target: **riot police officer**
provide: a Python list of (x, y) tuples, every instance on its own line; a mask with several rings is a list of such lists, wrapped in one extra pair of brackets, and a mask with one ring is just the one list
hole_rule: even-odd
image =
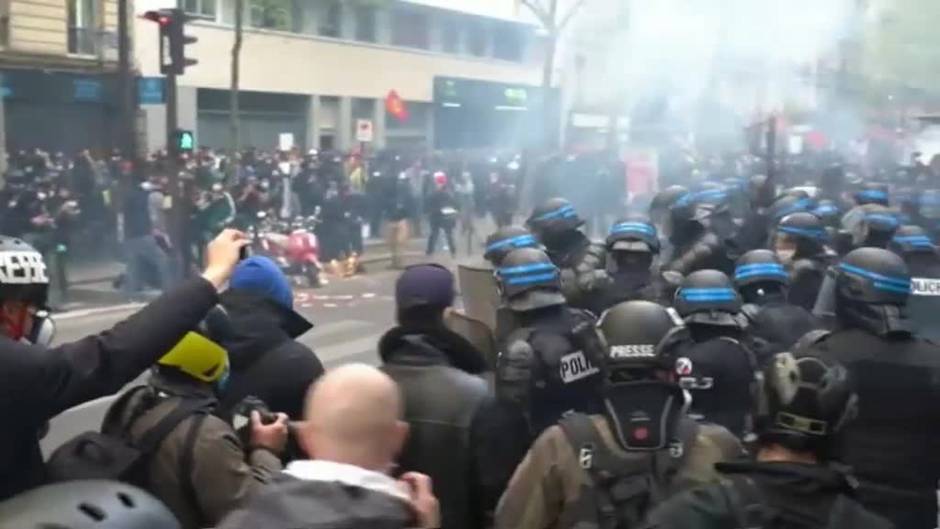
[(888, 249), (901, 256), (904, 260), (912, 277), (911, 297), (908, 303), (908, 313), (917, 333), (926, 338), (936, 342), (940, 339), (940, 326), (936, 325), (937, 314), (940, 314), (940, 258), (936, 246), (926, 230), (918, 226), (908, 225), (899, 228), (888, 247)]
[(742, 312), (748, 319), (748, 333), (763, 346), (754, 350), (758, 357), (758, 364), (762, 366), (768, 353), (776, 353), (789, 350), (796, 341), (810, 331), (821, 327), (821, 323), (805, 308), (791, 304), (787, 300), (790, 276), (775, 253), (769, 250), (753, 250), (741, 256), (736, 265), (734, 283), (744, 302)]
[(889, 198), (888, 185), (881, 183), (867, 182), (862, 184), (860, 188), (852, 195), (858, 205), (875, 204), (886, 207), (889, 206)]
[(596, 344), (583, 342), (584, 329), (593, 331), (595, 320), (589, 313), (568, 307), (561, 291), (560, 272), (545, 252), (535, 248), (519, 248), (506, 255), (496, 273), (504, 304), (512, 313), (515, 327), (502, 344), (495, 371), (495, 397), (484, 404), (474, 421), (471, 444), (476, 449), (481, 502), (485, 511), (493, 509), (516, 467), (525, 455), (532, 441), (547, 427), (555, 423), (561, 415), (571, 410), (594, 412), (600, 404), (598, 389), (601, 376)]
[(733, 271), (733, 261), (728, 252), (736, 247), (732, 240), (723, 238), (708, 228), (708, 218), (713, 208), (703, 207), (698, 193), (688, 193), (677, 198), (670, 206), (664, 229), (672, 247), (672, 255), (667, 258), (664, 270), (677, 272), (684, 275), (703, 269), (717, 269), (729, 274)]
[(832, 444), (856, 413), (856, 400), (846, 369), (838, 365), (828, 366), (818, 358), (808, 357), (796, 359), (789, 353), (780, 353), (766, 368), (761, 392), (762, 410), (757, 422), (758, 438), (756, 461), (719, 462), (715, 468), (723, 476), (720, 482), (674, 496), (657, 507), (642, 526), (646, 529), (679, 529), (698, 528), (735, 529), (747, 527), (849, 527), (863, 529), (887, 529), (892, 526), (888, 521), (868, 511), (853, 499), (854, 480), (843, 468), (833, 464)]
[(701, 270), (691, 274), (684, 279), (676, 293), (674, 306), (690, 330), (691, 339), (684, 354), (684, 363), (676, 366), (680, 384), (693, 394), (692, 410), (695, 414), (726, 428), (740, 437), (749, 431), (752, 406), (753, 387), (757, 366), (753, 350), (747, 345), (746, 318), (741, 313), (741, 298), (726, 275), (716, 270)]
[(940, 477), (940, 457), (936, 448), (936, 439), (940, 438), (940, 410), (932, 404), (940, 400), (940, 348), (913, 333), (904, 313), (911, 293), (911, 277), (903, 259), (888, 250), (877, 248), (860, 248), (849, 253), (828, 275), (818, 303), (822, 311), (834, 312), (838, 329), (830, 333), (817, 331), (801, 339), (798, 349), (844, 365), (855, 380), (860, 403), (859, 418), (847, 427), (841, 441), (842, 460), (854, 468), (860, 481), (859, 499), (868, 508), (890, 519), (898, 527), (935, 527), (937, 519), (936, 483)]
[(544, 246), (553, 263), (560, 269), (562, 289), (568, 303), (575, 307), (588, 308), (592, 297), (597, 295), (600, 290), (606, 286), (609, 280), (604, 270), (606, 257), (603, 245), (593, 242), (579, 229), (584, 223), (570, 202), (561, 198), (552, 198), (534, 209), (526, 224)]
[(843, 230), (851, 236), (851, 248), (870, 247), (886, 248), (900, 224), (897, 211), (878, 204), (865, 204), (851, 209), (842, 219)]
[(714, 463), (741, 455), (740, 444), (727, 430), (714, 425), (697, 423), (686, 414), (687, 395), (676, 383), (674, 371), (685, 330), (664, 307), (647, 301), (629, 301), (614, 306), (604, 314), (597, 327), (606, 342), (604, 409), (596, 414), (575, 413), (567, 415), (540, 435), (515, 473), (497, 509), (495, 527), (537, 529), (553, 527), (635, 527), (655, 501), (672, 492), (715, 480)]
[(790, 268), (790, 286), (788, 294), (788, 302), (809, 310), (813, 306), (826, 269), (837, 257), (827, 246), (828, 234), (819, 217), (807, 212), (795, 212), (780, 219), (772, 238), (771, 247), (782, 263)]
[(655, 227), (643, 215), (633, 215), (617, 220), (611, 227), (606, 240), (607, 260), (606, 269), (611, 280), (610, 284), (597, 299), (601, 303), (591, 310), (597, 315), (610, 307), (624, 301), (639, 299), (661, 303), (665, 302), (666, 287), (655, 272), (654, 261), (660, 250), (660, 243)]

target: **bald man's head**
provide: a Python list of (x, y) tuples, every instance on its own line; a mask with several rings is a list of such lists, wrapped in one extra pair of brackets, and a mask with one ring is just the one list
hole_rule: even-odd
[(329, 371), (312, 386), (307, 397), (304, 425), (301, 430), (301, 442), (311, 459), (322, 459), (350, 464), (374, 470), (385, 471), (390, 467), (401, 448), (407, 435), (407, 424), (401, 421), (403, 411), (401, 395), (395, 382), (380, 370), (364, 364), (348, 364)]

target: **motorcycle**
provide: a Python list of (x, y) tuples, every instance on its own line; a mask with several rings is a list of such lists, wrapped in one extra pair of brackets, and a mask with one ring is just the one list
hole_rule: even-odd
[(319, 260), (319, 245), (314, 230), (319, 221), (318, 213), (306, 218), (298, 217), (289, 224), (269, 219), (268, 214), (261, 212), (259, 216), (259, 223), (250, 230), (253, 248), (256, 252), (267, 256), (276, 262), (287, 276), (293, 278), (300, 278), (306, 282), (308, 287), (315, 288), (328, 283), (321, 273), (322, 266)]

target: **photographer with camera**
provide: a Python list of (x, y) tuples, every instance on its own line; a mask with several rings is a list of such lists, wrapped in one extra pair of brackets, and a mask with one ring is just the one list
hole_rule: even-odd
[(256, 410), (250, 413), (249, 445), (244, 447), (232, 425), (212, 414), (228, 380), (229, 367), (227, 350), (199, 332), (189, 332), (178, 344), (158, 361), (147, 384), (129, 390), (110, 408), (102, 427), (102, 433), (128, 439), (144, 452), (154, 446), (154, 453), (144, 453), (145, 461), (140, 484), (166, 504), (180, 521), (183, 529), (215, 526), (225, 515), (256, 491), (282, 468), (279, 456), (285, 447), (288, 435), (287, 416), (283, 414), (273, 416)]

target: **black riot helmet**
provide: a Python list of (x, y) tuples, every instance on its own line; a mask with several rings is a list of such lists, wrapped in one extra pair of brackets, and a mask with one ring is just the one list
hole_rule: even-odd
[(818, 201), (816, 208), (811, 212), (821, 219), (824, 225), (834, 227), (838, 226), (841, 216), (841, 212), (837, 203), (830, 199), (824, 199)]
[[(828, 240), (829, 234), (819, 217), (809, 212), (797, 212), (784, 216), (779, 220), (775, 230), (775, 235), (777, 239), (783, 238), (792, 240), (795, 244), (795, 257), (797, 258), (809, 256), (818, 253)], [(775, 240), (772, 246), (777, 247), (780, 243)]]
[(760, 249), (747, 252), (739, 258), (736, 264), (734, 282), (736, 287), (746, 302), (751, 303), (757, 303), (765, 296), (771, 293), (784, 295), (789, 285), (789, 275), (779, 258), (774, 252), (766, 249)]
[(726, 274), (717, 270), (698, 270), (685, 277), (675, 295), (674, 307), (682, 318), (688, 323), (739, 327), (742, 323), (738, 317), (742, 304), (741, 297), (734, 288), (731, 281)]
[(854, 199), (858, 205), (875, 204), (885, 206), (889, 206), (889, 186), (886, 184), (870, 182), (865, 182), (854, 194)]
[(650, 205), (650, 217), (653, 222), (659, 224), (663, 222), (670, 208), (677, 199), (687, 194), (689, 189), (678, 185), (672, 185), (658, 192), (653, 198)]
[(818, 315), (834, 315), (845, 327), (865, 329), (880, 336), (892, 334), (909, 334), (911, 329), (904, 312), (911, 292), (911, 278), (907, 267), (901, 256), (882, 248), (865, 247), (854, 250), (846, 255), (841, 262), (830, 269), (821, 287), (814, 311)]
[(562, 305), (566, 301), (561, 291), (560, 272), (545, 252), (536, 248), (521, 248), (512, 251), (504, 257), (500, 267), (496, 269), (496, 277), (504, 300), (513, 311), (523, 312), (551, 306)]
[(644, 215), (632, 215), (616, 220), (610, 228), (606, 240), (606, 247), (609, 252), (621, 251), (640, 252), (658, 254), (660, 250), (660, 243), (655, 226)]
[(484, 253), (484, 258), (490, 262), (494, 267), (498, 267), (504, 257), (514, 249), (523, 248), (538, 248), (540, 245), (534, 235), (527, 229), (519, 226), (506, 226), (499, 229), (487, 238)]
[(800, 190), (796, 190), (788, 194), (781, 195), (774, 200), (769, 209), (769, 214), (773, 221), (777, 222), (781, 219), (791, 214), (799, 212), (807, 212), (813, 210), (816, 205), (815, 201), (804, 191)]
[(895, 210), (876, 204), (865, 204), (851, 209), (842, 219), (843, 228), (852, 235), (852, 243), (856, 246), (871, 246), (886, 248), (895, 232), (900, 226), (899, 213)]
[(812, 452), (825, 461), (830, 457), (834, 439), (857, 414), (857, 397), (854, 393), (848, 370), (837, 364), (829, 365), (819, 358), (812, 356), (801, 356), (797, 358), (787, 352), (776, 355), (764, 370), (762, 386), (758, 396), (758, 410), (756, 420), (756, 428), (761, 444), (778, 444), (795, 451)]
[(574, 207), (568, 200), (561, 198), (553, 198), (546, 201), (534, 209), (526, 222), (526, 226), (541, 239), (550, 238), (556, 235), (578, 229), (584, 222), (578, 215)]
[(23, 493), (0, 504), (0, 518), (4, 529), (177, 529), (181, 526), (172, 513), (159, 501), (147, 492), (127, 484), (109, 481), (90, 480), (64, 482), (48, 485)]
[(895, 233), (887, 248), (901, 256), (917, 253), (936, 253), (937, 248), (929, 234), (926, 230), (919, 226), (913, 225), (906, 225), (900, 227)]
[(681, 319), (673, 312), (659, 304), (643, 300), (624, 301), (605, 311), (600, 317), (597, 326), (608, 347), (607, 368), (609, 377), (613, 383), (624, 378), (620, 373), (625, 371), (630, 379), (636, 378), (636, 374), (650, 378), (654, 370), (672, 370), (676, 360), (673, 349), (678, 342), (689, 337)]

